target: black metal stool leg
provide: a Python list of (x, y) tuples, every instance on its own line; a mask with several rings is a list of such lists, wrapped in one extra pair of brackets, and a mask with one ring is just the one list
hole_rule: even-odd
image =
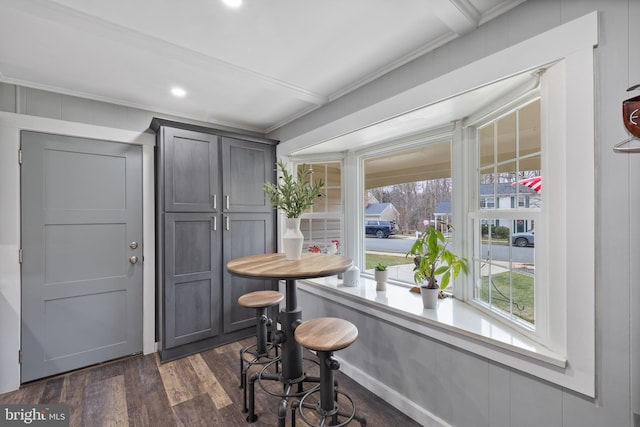
[(297, 401), (293, 401), (291, 405), (291, 427), (295, 427), (296, 425), (296, 416), (295, 414), (297, 409), (299, 405), (299, 401), (295, 400)]
[(333, 356), (333, 352), (318, 352), (318, 356), (320, 360), (320, 404), (322, 410), (328, 412), (334, 410), (335, 404), (335, 398), (336, 394), (334, 388), (334, 375), (333, 370), (339, 369), (339, 363)]
[(244, 349), (240, 349), (239, 353), (240, 363), (240, 384), (239, 388), (243, 389), (246, 385), (245, 382), (245, 377), (243, 376), (244, 370), (244, 362), (243, 357)]
[[(285, 427), (286, 419), (286, 415), (288, 403), (288, 397), (283, 397), (278, 408), (278, 427)], [(290, 394), (292, 385), (288, 384), (285, 389), (284, 394), (286, 396)]]
[(249, 380), (249, 400), (248, 411), (249, 413), (246, 419), (248, 423), (252, 423), (256, 421), (258, 417), (255, 413), (255, 382), (260, 374), (255, 373), (251, 376)]
[(267, 347), (267, 326), (271, 325), (271, 320), (267, 316), (267, 307), (256, 308), (256, 326), (257, 324), (256, 352), (258, 356), (265, 355), (268, 353)]
[[(317, 354), (320, 361), (320, 384), (319, 389), (315, 389), (310, 391), (303, 396), (300, 401), (295, 401), (291, 404), (292, 416), (292, 427), (295, 427), (296, 419), (295, 409), (299, 410), (302, 420), (307, 424), (313, 427), (336, 426), (345, 426), (355, 419), (360, 422), (362, 427), (366, 427), (366, 422), (365, 418), (357, 415), (355, 405), (352, 399), (344, 393), (339, 391), (337, 382), (334, 378), (334, 370), (338, 370), (340, 366), (338, 360), (333, 357), (333, 352), (329, 351), (318, 351)], [(347, 407), (351, 407), (351, 411), (341, 411), (338, 401), (339, 394), (346, 398), (348, 402)], [(306, 401), (309, 396), (315, 393), (320, 393), (319, 402), (313, 404)], [(317, 425), (302, 411), (309, 410), (314, 416), (320, 418)]]

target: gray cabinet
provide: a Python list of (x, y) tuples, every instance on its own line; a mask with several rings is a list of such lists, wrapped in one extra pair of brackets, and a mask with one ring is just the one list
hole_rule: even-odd
[(231, 276), (225, 268), (227, 262), (238, 257), (275, 251), (275, 213), (263, 191), (264, 183), (275, 181), (275, 141), (157, 119), (153, 119), (151, 127), (157, 134), (156, 157), (156, 248), (157, 316), (158, 320), (157, 331), (161, 361), (170, 360), (250, 336), (255, 333), (255, 312), (239, 306), (236, 301), (241, 294), (257, 290), (277, 289), (277, 282), (270, 280), (248, 279)]
[[(224, 215), (225, 226), (223, 240), (224, 266), (233, 259), (247, 255), (274, 252), (274, 236), (271, 232), (273, 228), (273, 215), (266, 213), (230, 213)], [(223, 306), (232, 308), (224, 311), (223, 326), (223, 332), (227, 333), (255, 326), (255, 310), (242, 307), (236, 304), (238, 298), (245, 293), (266, 289), (260, 280), (244, 278), (232, 275), (224, 268), (223, 273)]]
[(228, 212), (273, 212), (273, 208), (263, 190), (264, 183), (272, 180), (275, 173), (275, 155), (273, 150), (265, 150), (264, 146), (233, 138), (222, 137), (222, 163), (226, 166), (222, 169), (223, 177), (222, 183), (224, 204), (223, 209)]
[(219, 184), (217, 168), (211, 167), (218, 164), (218, 136), (180, 129), (163, 127), (161, 132), (163, 141), (160, 146), (164, 169), (164, 210), (170, 212), (210, 212), (216, 210)]
[(218, 273), (220, 262), (220, 244), (219, 233), (214, 225), (215, 216), (205, 213), (164, 213), (164, 252), (163, 256), (165, 285), (164, 292), (165, 327), (164, 347), (170, 348), (219, 335), (219, 312), (221, 308)]

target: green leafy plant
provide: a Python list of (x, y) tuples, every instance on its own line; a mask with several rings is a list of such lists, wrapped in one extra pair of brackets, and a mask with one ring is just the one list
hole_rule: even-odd
[[(414, 255), (414, 279), (417, 284), (424, 284), (425, 280), (428, 283), (422, 287), (433, 289), (445, 289), (448, 285), (451, 279), (455, 279), (461, 272), (468, 274), (468, 263), (466, 259), (458, 256), (446, 248), (448, 244), (443, 234), (435, 228), (429, 227), (414, 243), (406, 256)], [(440, 285), (437, 284), (436, 276), (441, 276)]]
[(375, 270), (382, 271), (386, 271), (387, 267), (387, 265), (383, 263), (380, 262), (376, 264), (375, 269)]
[(287, 218), (298, 218), (314, 203), (315, 199), (321, 195), (321, 190), (324, 185), (322, 179), (311, 182), (311, 169), (305, 164), (298, 168), (297, 173), (297, 181), (289, 172), (285, 163), (280, 160), (277, 164), (281, 174), (277, 183), (264, 183), (264, 190), (273, 206), (283, 211)]

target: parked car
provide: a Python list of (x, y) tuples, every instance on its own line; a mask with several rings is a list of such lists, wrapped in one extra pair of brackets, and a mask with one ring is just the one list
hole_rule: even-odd
[(387, 238), (391, 235), (396, 234), (396, 226), (395, 221), (383, 220), (365, 220), (365, 235), (373, 235), (379, 238)]
[(513, 244), (520, 247), (533, 246), (534, 244), (534, 230), (530, 230), (532, 231), (525, 232), (513, 233), (511, 239)]

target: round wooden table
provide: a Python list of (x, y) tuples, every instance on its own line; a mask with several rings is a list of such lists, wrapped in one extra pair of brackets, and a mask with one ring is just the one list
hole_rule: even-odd
[[(280, 311), (278, 321), (281, 325), (281, 360), (282, 370), (277, 379), (283, 383), (286, 391), (280, 410), (286, 407), (287, 397), (293, 384), (300, 384), (306, 380), (303, 370), (303, 347), (294, 339), (294, 330), (302, 321), (301, 309), (297, 305), (297, 295), (296, 280), (330, 276), (342, 273), (348, 269), (352, 263), (351, 259), (342, 256), (314, 253), (303, 253), (300, 260), (286, 260), (284, 253), (270, 253), (243, 257), (227, 262), (227, 269), (232, 274), (243, 277), (286, 280), (285, 308)], [(247, 419), (251, 422), (256, 420), (251, 392), (254, 380), (250, 385), (249, 415)]]

